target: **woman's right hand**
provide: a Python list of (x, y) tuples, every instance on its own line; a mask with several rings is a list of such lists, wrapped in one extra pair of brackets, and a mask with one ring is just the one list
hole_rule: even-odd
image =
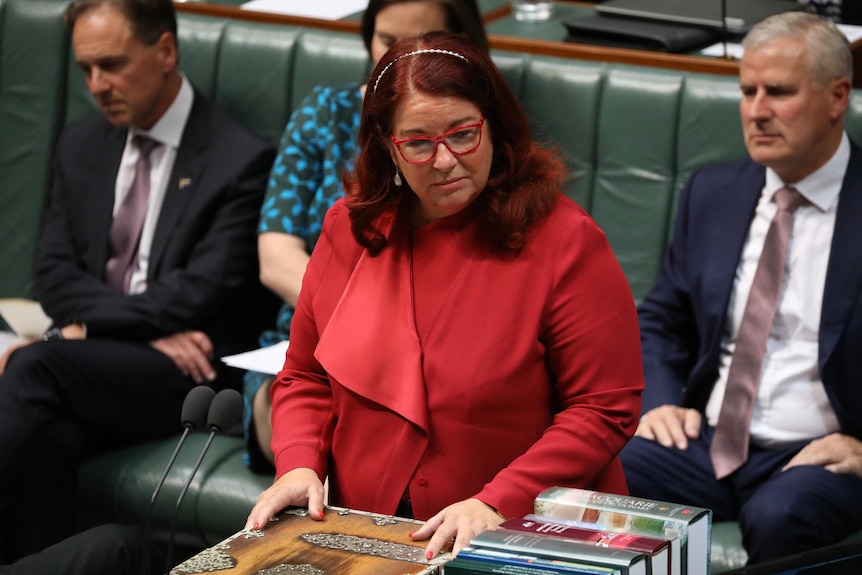
[(324, 487), (316, 472), (309, 468), (298, 468), (290, 471), (281, 476), (274, 484), (260, 495), (246, 522), (245, 529), (263, 529), (272, 517), (282, 510), (290, 506), (307, 506), (310, 515), (313, 519), (322, 520), (324, 516), (323, 510), (324, 498)]

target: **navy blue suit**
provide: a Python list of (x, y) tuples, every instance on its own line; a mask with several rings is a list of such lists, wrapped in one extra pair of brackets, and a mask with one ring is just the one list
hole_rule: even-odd
[[(718, 375), (720, 352), (736, 270), (765, 180), (765, 168), (747, 159), (695, 171), (681, 194), (673, 235), (656, 283), (638, 308), (646, 386), (643, 395), (643, 413), (666, 403), (693, 408), (703, 413)], [(778, 450), (751, 449), (749, 461), (728, 481), (716, 482), (707, 452), (712, 431), (704, 422), (702, 436), (684, 452), (636, 437), (622, 453), (629, 488), (635, 495), (688, 503), (713, 508), (716, 520), (740, 520), (746, 547), (753, 561), (832, 542), (862, 528), (862, 479), (854, 476), (839, 476), (816, 466), (803, 466), (781, 474), (780, 469), (805, 443)], [(841, 432), (862, 440), (862, 300), (862, 151), (851, 143), (851, 156), (840, 194), (827, 273), (819, 334), (819, 369), (828, 397), (841, 425)], [(780, 541), (769, 541), (769, 528), (760, 528), (767, 520), (790, 526), (781, 530)], [(800, 484), (812, 492), (817, 484), (824, 493), (799, 494)], [(792, 509), (800, 509), (799, 527), (793, 525)], [(843, 508), (821, 514), (820, 506)]]

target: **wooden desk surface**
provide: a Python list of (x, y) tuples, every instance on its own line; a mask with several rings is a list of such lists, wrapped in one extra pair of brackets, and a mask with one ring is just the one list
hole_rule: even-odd
[(328, 506), (323, 522), (310, 519), (305, 509), (295, 509), (282, 512), (262, 530), (242, 530), (220, 543), (199, 553), (171, 569), (171, 575), (194, 575), (216, 572), (222, 575), (259, 575), (263, 573), (289, 573), (307, 575), (347, 574), (352, 575), (437, 575), (440, 566), (450, 559), (451, 545), (431, 561), (424, 558), (426, 542), (413, 542), (408, 535), (417, 529), (421, 522)]

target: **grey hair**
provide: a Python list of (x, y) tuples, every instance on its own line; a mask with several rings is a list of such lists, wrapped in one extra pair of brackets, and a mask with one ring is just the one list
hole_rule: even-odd
[(831, 81), (840, 78), (847, 78), (852, 84), (853, 74), (853, 58), (849, 42), (845, 36), (832, 21), (813, 14), (797, 11), (791, 11), (778, 14), (765, 19), (755, 25), (744, 38), (742, 43), (745, 50), (754, 49), (775, 40), (787, 38), (804, 41), (807, 65), (810, 76), (815, 83), (822, 86)]

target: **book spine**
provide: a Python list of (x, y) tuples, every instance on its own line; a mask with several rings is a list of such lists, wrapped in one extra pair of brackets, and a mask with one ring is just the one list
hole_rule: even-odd
[(571, 575), (567, 573), (542, 568), (527, 566), (509, 565), (505, 564), (501, 565), (496, 565), (470, 561), (460, 561), (456, 559), (442, 567), (442, 571), (443, 575), (482, 575), (493, 574), (516, 575)]
[(487, 573), (492, 573), (492, 572), (464, 562), (459, 562), (457, 559), (444, 564), (441, 568), (442, 575), (483, 575)]
[[(672, 516), (681, 506), (660, 505), (647, 499), (642, 504), (610, 504), (614, 501), (619, 502), (615, 497), (591, 496), (592, 492), (572, 488), (564, 491), (545, 491), (535, 499), (535, 515), (565, 519), (567, 525), (603, 530), (607, 530), (668, 538), (678, 537), (684, 542), (687, 537), (689, 519), (679, 519)], [(637, 501), (633, 498), (617, 496), (626, 500)]]
[[(678, 537), (672, 538), (668, 538), (657, 535), (644, 535), (642, 540), (662, 542), (667, 546), (668, 561), (670, 564), (670, 575), (684, 575), (683, 568), (685, 561), (683, 554), (684, 550)], [(573, 522), (565, 519), (529, 514), (524, 517), (522, 521), (527, 521), (544, 522), (551, 525), (558, 525), (562, 527), (570, 527)], [(628, 535), (628, 532), (613, 532), (623, 536)], [(634, 537), (641, 537), (641, 535), (634, 535)], [(656, 555), (655, 551), (651, 555)]]
[(627, 550), (599, 547), (574, 540), (542, 536), (497, 528), (479, 533), (471, 542), (471, 546), (502, 551), (515, 554), (536, 555), (543, 557), (618, 569), (625, 575), (645, 571), (649, 559), (646, 554)]
[(681, 504), (616, 494), (593, 491), (578, 488), (552, 487), (541, 493), (536, 499), (553, 503), (571, 503), (593, 509), (621, 512), (656, 519), (671, 519), (679, 521), (688, 521), (687, 517), (693, 517), (698, 515), (706, 509)]
[(499, 526), (503, 528), (541, 535), (573, 539), (598, 546), (625, 549), (652, 554), (669, 545), (666, 539), (660, 538), (650, 538), (626, 532), (622, 532), (584, 528), (555, 523), (551, 523), (528, 519), (508, 520)]
[(574, 562), (558, 559), (544, 558), (540, 556), (519, 554), (492, 549), (473, 547), (466, 547), (460, 551), (455, 560), (466, 561), (484, 565), (511, 565), (553, 571), (565, 575), (619, 575), (619, 570), (612, 568)]

